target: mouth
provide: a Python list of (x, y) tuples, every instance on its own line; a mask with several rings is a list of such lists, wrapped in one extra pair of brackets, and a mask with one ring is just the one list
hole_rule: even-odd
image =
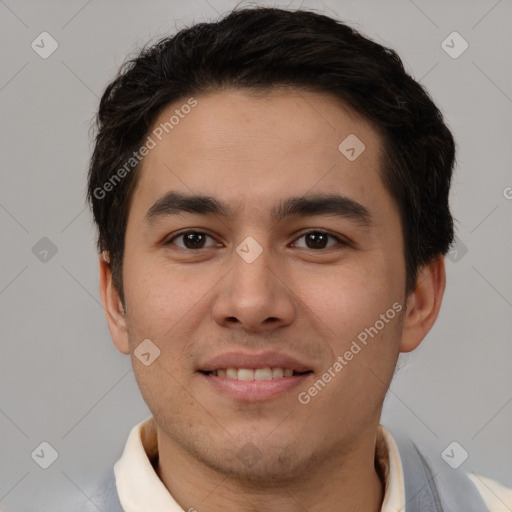
[(256, 354), (252, 354), (236, 352), (228, 352), (217, 356), (203, 363), (197, 370), (198, 375), (202, 377), (204, 385), (217, 396), (229, 398), (238, 402), (251, 402), (269, 400), (273, 398), (283, 397), (283, 399), (289, 399), (291, 390), (299, 386), (305, 387), (309, 378), (314, 374), (314, 370), (306, 363), (286, 354), (274, 352), (267, 352)]
[(265, 381), (293, 377), (312, 373), (312, 370), (298, 371), (290, 368), (274, 367), (253, 368), (220, 368), (215, 370), (207, 371), (203, 370), (199, 372), (210, 376), (241, 381)]
[(201, 363), (197, 369), (198, 375), (202, 377), (204, 385), (212, 392), (218, 396), (233, 399), (238, 402), (246, 402), (261, 401), (279, 397), (286, 399), (292, 389), (298, 386), (304, 386), (314, 372), (312, 364), (285, 353), (274, 351), (269, 351), (254, 353), (235, 351), (229, 351), (218, 355)]

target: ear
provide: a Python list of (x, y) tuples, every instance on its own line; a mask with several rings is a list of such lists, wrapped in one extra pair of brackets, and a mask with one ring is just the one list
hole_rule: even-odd
[(422, 267), (419, 271), (415, 290), (408, 296), (400, 347), (400, 352), (409, 352), (415, 349), (421, 342), (430, 330), (437, 319), (445, 289), (446, 279), (444, 259), (444, 255), (440, 255), (428, 264)]
[(100, 255), (99, 260), (100, 286), (100, 296), (104, 309), (109, 330), (114, 344), (119, 351), (125, 354), (130, 353), (126, 323), (125, 312), (117, 290), (114, 285), (112, 279), (112, 272), (107, 251), (103, 251)]

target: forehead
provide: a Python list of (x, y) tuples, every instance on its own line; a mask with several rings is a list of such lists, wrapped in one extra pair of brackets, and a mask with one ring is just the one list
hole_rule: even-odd
[[(178, 120), (176, 114), (185, 108), (190, 99), (185, 98), (167, 106), (160, 114), (150, 131), (163, 130), (162, 136), (170, 144), (181, 144), (180, 153), (189, 156), (198, 156), (198, 151), (219, 152), (225, 149), (236, 150), (240, 155), (264, 157), (250, 143), (265, 143), (269, 150), (276, 149), (283, 151), (293, 149), (294, 153), (315, 152), (322, 152), (327, 148), (338, 152), (338, 144), (352, 131), (358, 132), (371, 143), (380, 142), (369, 122), (335, 97), (331, 95), (287, 87), (259, 92), (234, 89), (214, 92), (195, 98), (196, 106)], [(164, 124), (172, 118), (175, 125), (170, 127)]]
[(376, 192), (384, 193), (380, 175), (382, 144), (380, 136), (369, 123), (350, 108), (330, 95), (289, 88), (257, 94), (243, 90), (226, 90), (177, 101), (163, 109), (148, 133), (155, 145), (144, 158), (134, 199), (140, 199), (147, 204), (171, 190), (221, 196), (229, 203), (241, 208), (278, 201), (284, 194), (298, 196), (312, 191), (324, 193), (337, 189), (347, 195), (357, 196), (361, 201)]

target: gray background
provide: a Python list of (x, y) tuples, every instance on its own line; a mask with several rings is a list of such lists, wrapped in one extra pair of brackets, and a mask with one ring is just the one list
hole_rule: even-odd
[[(86, 170), (92, 147), (88, 131), (102, 91), (126, 56), (151, 39), (172, 33), (185, 24), (214, 19), (237, 4), (231, 1), (56, 1), (0, 0), (0, 80), (1, 158), (0, 223), (2, 245), (0, 275), (1, 350), (0, 361), (0, 509), (12, 511), (33, 510), (66, 510), (65, 497), (88, 492), (92, 478), (118, 460), (130, 428), (149, 415), (136, 385), (128, 357), (117, 352), (110, 339), (99, 300), (95, 233), (84, 200)], [(411, 74), (425, 85), (444, 113), (458, 143), (458, 162), (451, 199), (459, 240), (447, 263), (448, 284), (440, 319), (418, 350), (402, 359), (386, 401), (383, 424), (407, 430), (414, 439), (438, 455), (454, 440), (470, 454), (462, 468), (484, 474), (512, 487), (512, 265), (512, 173), (512, 134), (511, 1), (327, 1), (271, 2), (266, 5), (312, 8), (350, 23), (378, 41), (397, 50)], [(30, 46), (42, 31), (48, 31), (60, 46), (48, 59), (42, 59)], [(58, 459), (47, 469), (42, 469), (30, 456), (43, 440), (58, 452)], [(469, 48), (455, 60), (440, 45), (455, 30), (469, 43)], [(44, 256), (32, 248), (45, 236), (57, 247), (57, 253)]]

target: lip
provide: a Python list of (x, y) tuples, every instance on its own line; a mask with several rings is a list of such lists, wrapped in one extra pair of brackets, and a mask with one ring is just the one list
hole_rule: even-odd
[(271, 399), (283, 393), (288, 392), (301, 385), (305, 386), (304, 382), (314, 373), (307, 373), (293, 376), (261, 381), (244, 381), (215, 376), (211, 374), (199, 373), (200, 377), (204, 378), (206, 384), (212, 386), (214, 390), (239, 401), (245, 402), (262, 401)]
[[(265, 367), (291, 369), (297, 372), (304, 372), (314, 370), (305, 363), (292, 356), (286, 354), (273, 351), (267, 351), (257, 354), (251, 354), (239, 352), (227, 352), (214, 357), (208, 360), (199, 366), (198, 371), (202, 372), (207, 371), (213, 371), (218, 369), (237, 368), (256, 369)], [(260, 382), (268, 382), (266, 381), (257, 381)]]
[[(274, 351), (266, 351), (261, 353), (253, 354), (232, 351), (217, 355), (200, 365), (197, 371), (206, 384), (212, 387), (217, 392), (230, 397), (236, 400), (246, 402), (267, 400), (289, 391), (305, 382), (313, 373), (313, 368), (297, 358), (286, 354)], [(245, 381), (227, 378), (204, 373), (219, 369), (236, 368), (256, 369), (265, 367), (291, 369), (297, 372), (309, 372), (291, 376), (259, 381), (255, 380)]]

